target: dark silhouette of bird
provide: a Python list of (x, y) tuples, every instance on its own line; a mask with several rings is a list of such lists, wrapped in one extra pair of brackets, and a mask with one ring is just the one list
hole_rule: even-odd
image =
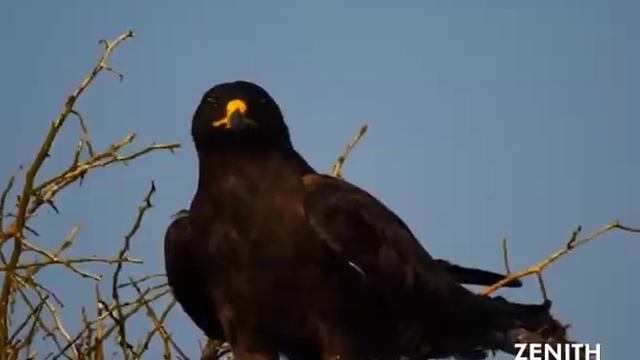
[[(167, 269), (169, 281), (173, 286), (174, 293), (195, 324), (212, 340), (225, 341), (224, 331), (214, 312), (215, 306), (210, 302), (205, 300), (206, 296), (197, 295), (206, 285), (204, 279), (193, 276), (195, 270), (192, 264), (192, 256), (187, 252), (181, 252), (182, 246), (198, 239), (192, 239), (189, 222), (189, 211), (183, 208), (173, 216), (173, 220), (168, 229), (165, 236), (165, 250)], [(505, 276), (497, 273), (485, 270), (460, 266), (446, 260), (436, 259), (435, 261), (456, 281), (462, 284), (488, 286), (502, 280)], [(202, 359), (218, 359), (216, 351), (220, 343), (207, 343), (206, 355), (203, 351)], [(507, 287), (522, 287), (522, 282), (516, 279), (504, 285)], [(185, 278), (199, 281), (184, 283), (180, 280)]]
[[(173, 220), (165, 233), (165, 262), (167, 266), (166, 270), (175, 295), (193, 321), (210, 339), (224, 341), (225, 337), (222, 326), (219, 322), (212, 303), (206, 300), (206, 296), (199, 296), (200, 290), (206, 287), (205, 279), (198, 277), (202, 273), (197, 273), (192, 262), (193, 255), (189, 254), (188, 244), (199, 239), (192, 239), (193, 234), (190, 230), (189, 213), (188, 209), (182, 209), (173, 216)], [(460, 266), (443, 259), (434, 260), (457, 282), (463, 284), (488, 286), (494, 284), (503, 279), (505, 275), (485, 270)], [(208, 354), (202, 358), (211, 359), (218, 358), (214, 352), (220, 344), (216, 343), (211, 345), (207, 345), (209, 349)], [(516, 279), (504, 285), (507, 287), (522, 287), (521, 280)], [(185, 278), (189, 278), (191, 282), (181, 282)]]
[(217, 85), (205, 93), (193, 117), (192, 135), (198, 156), (199, 170), (198, 186), (187, 216), (180, 216), (170, 225), (165, 239), (166, 267), (170, 285), (178, 301), (193, 320), (210, 338), (223, 338), (230, 342), (235, 359), (276, 359), (281, 352), (291, 359), (394, 359), (400, 357), (419, 358), (456, 356), (469, 359), (482, 359), (489, 350), (514, 351), (514, 342), (537, 341), (565, 341), (565, 328), (549, 314), (550, 302), (539, 305), (514, 304), (500, 297), (491, 298), (475, 294), (456, 282), (460, 268), (431, 257), (400, 218), (370, 194), (344, 180), (318, 174), (294, 149), (279, 107), (265, 90), (252, 83), (239, 81)]

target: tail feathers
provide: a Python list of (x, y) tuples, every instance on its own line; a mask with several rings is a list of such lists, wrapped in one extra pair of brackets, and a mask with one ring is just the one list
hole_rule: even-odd
[[(417, 358), (426, 359), (453, 357), (456, 359), (473, 360), (485, 359), (493, 352), (501, 351), (516, 355), (519, 350), (516, 344), (529, 343), (552, 344), (565, 344), (570, 343), (567, 337), (567, 328), (550, 314), (551, 302), (547, 300), (541, 304), (526, 304), (512, 303), (501, 297), (490, 297), (475, 295), (464, 305), (460, 305), (468, 311), (460, 312), (462, 317), (454, 320), (460, 322), (465, 325), (447, 328), (448, 332), (441, 337), (435, 347), (433, 343), (422, 348), (426, 350)], [(565, 359), (569, 360), (587, 360), (585, 359)]]
[(562, 344), (569, 343), (567, 332), (568, 327), (562, 324), (552, 316), (550, 312), (551, 302), (547, 301), (539, 305), (530, 305), (511, 303), (501, 297), (497, 297), (492, 299), (500, 311), (500, 316), (497, 317), (502, 319), (498, 325), (497, 331), (493, 333), (495, 344), (498, 345), (498, 349), (515, 355), (518, 351), (516, 344), (530, 343), (549, 344)]
[[(473, 268), (469, 268), (454, 264), (442, 259), (436, 259), (436, 261), (442, 269), (443, 269), (457, 282), (463, 284), (489, 286), (494, 284), (504, 279), (505, 275), (485, 270)], [(515, 279), (502, 286), (504, 287), (517, 288), (522, 286), (522, 281)]]
[(424, 359), (453, 357), (457, 359), (472, 360), (485, 359), (491, 352), (502, 351), (513, 354), (517, 354), (516, 343), (566, 343), (566, 328), (550, 314), (551, 302), (547, 301), (541, 304), (524, 304), (512, 303), (501, 297), (493, 298), (474, 294), (465, 304), (459, 306), (465, 308), (465, 312), (457, 312), (461, 316), (450, 323), (463, 324), (449, 327), (440, 331), (437, 346), (433, 343), (422, 348), (427, 350), (419, 358)]
[(550, 315), (551, 301), (547, 300), (540, 304), (522, 304), (509, 302), (504, 297), (495, 297), (493, 298), (488, 298), (493, 304), (493, 315), (507, 323), (509, 327), (522, 327), (528, 330), (534, 331), (546, 327), (561, 327), (560, 323)]

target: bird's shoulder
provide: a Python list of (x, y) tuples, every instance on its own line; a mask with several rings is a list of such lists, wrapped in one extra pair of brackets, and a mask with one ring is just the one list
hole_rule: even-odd
[(304, 205), (309, 224), (331, 249), (345, 260), (358, 266), (365, 273), (390, 279), (397, 283), (402, 283), (409, 287), (415, 286), (444, 289), (454, 285), (452, 280), (422, 246), (402, 219), (380, 201), (366, 191), (344, 180), (325, 175), (314, 174), (303, 177), (306, 193)]
[(190, 215), (188, 210), (183, 209), (172, 216), (171, 221), (165, 231), (165, 252), (168, 256), (175, 255), (177, 250), (188, 243), (192, 237), (192, 232)]
[(403, 232), (405, 236), (413, 237), (409, 228), (401, 218), (375, 197), (365, 190), (343, 179), (323, 174), (310, 174), (303, 177), (305, 191), (304, 204), (307, 211), (313, 216), (323, 213), (349, 213), (352, 221), (357, 213), (369, 226), (381, 227), (392, 227), (399, 231)]
[(172, 219), (165, 232), (164, 243), (165, 263), (167, 268), (167, 272), (187, 272), (200, 271), (205, 264), (212, 261), (210, 247), (208, 243), (208, 233), (206, 227), (201, 225), (207, 221), (202, 214), (189, 210), (182, 210), (172, 216)]

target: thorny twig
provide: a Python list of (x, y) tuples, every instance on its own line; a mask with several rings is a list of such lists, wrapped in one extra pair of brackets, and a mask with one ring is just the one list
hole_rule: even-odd
[[(112, 283), (112, 297), (116, 306), (116, 310), (117, 318), (113, 319), (118, 323), (119, 337), (120, 337), (119, 341), (123, 354), (125, 360), (129, 359), (130, 351), (133, 348), (127, 341), (125, 319), (123, 314), (123, 310), (120, 305), (119, 284), (119, 277), (123, 267), (123, 260), (117, 263), (113, 276)], [(151, 199), (156, 190), (155, 183), (151, 181), (151, 187), (144, 199), (142, 204), (139, 208), (133, 225), (129, 232), (124, 236), (124, 246), (119, 250), (118, 259), (124, 260), (130, 248), (131, 240), (140, 227), (145, 214), (152, 206)]]
[[(0, 347), (8, 343), (9, 325), (8, 306), (13, 289), (14, 273), (22, 253), (24, 237), (24, 230), (27, 219), (27, 210), (32, 198), (35, 181), (41, 167), (48, 156), (55, 139), (75, 105), (77, 100), (100, 72), (108, 67), (107, 63), (114, 50), (124, 41), (133, 36), (133, 32), (128, 31), (111, 42), (106, 42), (105, 49), (94, 68), (85, 78), (74, 92), (68, 97), (62, 110), (55, 121), (53, 121), (47, 134), (34, 160), (28, 169), (25, 175), (24, 185), (18, 202), (16, 216), (13, 223), (7, 231), (3, 231), (0, 241), (0, 249), (8, 239), (14, 238), (14, 246), (4, 274), (4, 280), (0, 294)], [(0, 354), (3, 359), (5, 354)], [(1, 213), (5, 209), (0, 209)]]
[[(142, 309), (145, 303), (152, 303), (165, 296), (170, 294), (170, 290), (164, 285), (160, 288), (147, 288), (142, 295), (129, 302), (123, 302), (121, 305), (122, 308), (129, 308), (123, 314), (121, 321), (125, 321)], [(79, 339), (97, 323), (108, 317), (112, 319), (115, 318), (114, 311), (117, 306), (114, 304), (111, 305), (101, 302), (101, 308), (104, 312), (103, 315), (87, 323), (76, 336), (71, 339), (52, 359), (57, 359), (62, 357), (69, 348), (76, 344)], [(108, 338), (112, 333), (118, 329), (119, 325), (114, 322), (103, 331), (103, 336), (96, 339), (96, 343), (87, 349), (85, 349), (87, 353), (94, 353), (97, 347), (103, 340)], [(151, 297), (149, 294), (156, 291)]]
[[(89, 171), (118, 163), (126, 164), (130, 161), (157, 150), (174, 151), (180, 144), (156, 144), (125, 154), (121, 152), (136, 139), (136, 134), (129, 134), (101, 151), (96, 151), (91, 142), (85, 119), (75, 107), (76, 102), (101, 71), (113, 72), (121, 81), (123, 76), (107, 64), (115, 48), (134, 34), (129, 30), (112, 41), (103, 40), (104, 50), (95, 66), (79, 85), (67, 98), (61, 111), (51, 125), (34, 160), (27, 168), (14, 213), (5, 213), (6, 201), (13, 189), (16, 177), (12, 175), (0, 195), (0, 271), (3, 280), (0, 296), (0, 359), (31, 358), (37, 356), (31, 350), (33, 340), (38, 331), (45, 335), (42, 339), (51, 339), (58, 351), (55, 357), (76, 360), (88, 358), (104, 360), (103, 340), (124, 328), (124, 322), (145, 306), (169, 293), (166, 283), (147, 287), (140, 298), (124, 301), (117, 294), (118, 290), (129, 285), (119, 283), (118, 277), (125, 263), (138, 263), (142, 261), (127, 256), (130, 240), (140, 226), (141, 216), (135, 221), (133, 229), (125, 236), (125, 244), (117, 258), (89, 257), (68, 258), (62, 254), (75, 243), (80, 226), (74, 227), (67, 238), (51, 251), (26, 240), (27, 231), (39, 235), (28, 226), (27, 222), (36, 216), (41, 205), (48, 205), (58, 212), (54, 199), (58, 193), (69, 185), (82, 180)], [(83, 277), (99, 281), (103, 276), (92, 274), (79, 268), (81, 264), (102, 264), (115, 267), (113, 284), (115, 302), (103, 308), (100, 302), (97, 318), (92, 321), (84, 309), (82, 318), (85, 326), (77, 337), (72, 338), (64, 327), (59, 311), (63, 305), (56, 293), (35, 279), (36, 273), (53, 265), (59, 265)], [(73, 115), (79, 119), (81, 133), (80, 140), (73, 153), (71, 164), (57, 174), (37, 183), (37, 177), (69, 115)], [(10, 316), (17, 301), (22, 301), (30, 311), (23, 320), (15, 322), (10, 334)], [(134, 280), (137, 287), (159, 276), (150, 276)], [(6, 258), (3, 247), (13, 239), (13, 247)], [(22, 254), (32, 253), (37, 257), (27, 262), (22, 261)], [(150, 196), (155, 190), (154, 186), (145, 200), (144, 207), (150, 207)], [(96, 301), (102, 301), (99, 292), (99, 283), (96, 283)], [(6, 228), (3, 220), (10, 216), (13, 220)], [(52, 358), (54, 353), (44, 356), (38, 353), (37, 358)], [(109, 324), (108, 319), (116, 319)], [(80, 342), (82, 336), (87, 336)], [(34, 296), (39, 300), (32, 300)]]
[[(155, 334), (159, 333), (163, 342), (164, 354), (164, 360), (171, 360), (171, 347), (173, 347), (180, 356), (184, 358), (188, 358), (183, 351), (173, 340), (170, 334), (164, 326), (164, 323), (167, 317), (176, 304), (176, 300), (174, 298), (166, 307), (159, 317), (153, 308), (149, 304), (145, 302), (145, 306), (147, 315), (152, 321), (154, 327), (147, 335), (145, 340), (139, 348), (136, 359), (140, 359), (143, 353), (147, 350), (152, 339)], [(132, 278), (130, 282), (140, 296), (142, 291), (135, 281)]]

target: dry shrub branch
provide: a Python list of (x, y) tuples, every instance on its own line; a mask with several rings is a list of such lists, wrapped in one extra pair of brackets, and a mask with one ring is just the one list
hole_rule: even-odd
[(616, 229), (628, 232), (636, 233), (640, 233), (640, 228), (634, 228), (621, 224), (619, 220), (615, 220), (610, 223), (596, 230), (584, 237), (580, 237), (583, 228), (579, 225), (572, 233), (565, 245), (548, 257), (534, 265), (524, 269), (515, 273), (511, 273), (509, 264), (506, 240), (503, 241), (503, 255), (505, 263), (505, 268), (508, 276), (502, 280), (480, 291), (482, 295), (490, 295), (509, 282), (515, 280), (535, 275), (539, 282), (543, 298), (548, 301), (546, 289), (542, 275), (544, 270), (550, 265), (579, 247), (586, 244), (591, 241), (596, 239), (609, 232)]
[[(156, 334), (161, 336), (166, 345), (165, 358), (171, 358), (172, 351), (182, 352), (169, 339), (169, 334), (163, 325), (169, 311), (175, 306), (171, 300), (158, 316), (149, 305), (170, 294), (163, 277), (151, 276), (121, 282), (121, 273), (125, 264), (141, 264), (142, 260), (129, 257), (130, 245), (142, 222), (145, 214), (152, 206), (152, 198), (155, 188), (153, 183), (143, 200), (131, 228), (124, 237), (122, 247), (116, 256), (69, 257), (66, 252), (79, 240), (80, 226), (73, 227), (66, 238), (51, 248), (40, 247), (29, 239), (39, 235), (29, 224), (37, 215), (43, 205), (50, 206), (57, 214), (56, 195), (72, 184), (80, 182), (98, 168), (107, 168), (117, 164), (126, 164), (150, 153), (162, 150), (174, 151), (180, 144), (153, 144), (134, 150), (128, 150), (137, 137), (133, 133), (122, 137), (103, 150), (96, 150), (92, 144), (85, 119), (75, 107), (76, 102), (94, 82), (98, 75), (104, 71), (115, 74), (121, 82), (124, 76), (109, 65), (109, 60), (118, 47), (133, 36), (133, 32), (128, 31), (112, 40), (101, 40), (103, 50), (95, 65), (66, 100), (59, 114), (52, 123), (33, 160), (26, 169), (20, 190), (15, 188), (19, 174), (10, 177), (0, 196), (0, 269), (2, 284), (0, 288), (0, 359), (105, 359), (105, 341), (111, 337), (115, 339), (125, 359), (140, 359)], [(72, 274), (95, 281), (95, 315), (86, 309), (80, 309), (83, 323), (78, 333), (72, 334), (69, 329), (78, 325), (67, 326), (61, 314), (64, 304), (62, 296), (40, 281), (38, 275), (53, 266), (62, 266)], [(69, 165), (44, 180), (39, 179), (40, 171), (55, 150), (55, 141), (71, 116), (79, 120), (81, 132)], [(126, 325), (128, 318), (145, 310), (148, 317), (154, 319), (152, 329), (136, 346), (127, 338)], [(100, 291), (104, 277), (83, 269), (86, 264), (100, 264), (111, 268), (111, 298), (105, 298)], [(123, 289), (134, 289), (136, 295), (126, 299), (122, 294)], [(14, 192), (17, 199), (12, 210), (8, 202)], [(56, 349), (47, 353), (38, 353), (38, 349)]]

